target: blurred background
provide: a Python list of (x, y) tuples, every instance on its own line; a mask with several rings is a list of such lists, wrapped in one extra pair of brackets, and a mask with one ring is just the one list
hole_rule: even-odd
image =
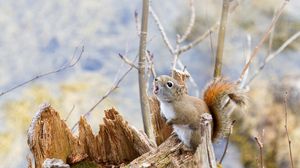
[[(0, 93), (37, 75), (57, 69), (69, 62), (72, 58), (75, 48), (84, 45), (85, 51), (78, 64), (71, 69), (39, 79), (0, 97), (0, 168), (19, 168), (27, 166), (26, 156), (30, 153), (27, 144), (27, 130), (34, 115), (42, 103), (49, 102), (59, 113), (62, 118), (66, 119), (70, 111), (74, 108), (67, 122), (70, 127), (99, 100), (128, 66), (119, 58), (118, 53), (125, 55), (130, 59), (134, 59), (138, 52), (138, 38), (134, 14), (135, 10), (141, 16), (141, 1), (121, 0), (61, 0), (43, 1), (21, 0), (19, 1), (0, 1)], [(288, 145), (284, 129), (284, 93), (288, 90), (288, 123), (295, 165), (300, 167), (299, 151), (300, 147), (300, 127), (299, 123), (300, 91), (300, 40), (297, 39), (267, 65), (263, 71), (250, 83), (249, 106), (245, 112), (236, 112), (234, 118), (238, 121), (235, 125), (228, 151), (224, 162), (224, 167), (253, 167), (257, 166), (258, 148), (254, 140), (254, 136), (260, 137), (264, 144), (265, 167), (285, 167), (289, 166)], [(225, 44), (223, 72), (226, 77), (233, 80), (237, 79), (245, 62), (245, 58), (247, 47), (247, 36), (251, 36), (252, 48), (256, 45), (271, 22), (274, 12), (280, 5), (283, 0), (240, 0), (239, 5), (234, 12), (230, 13), (227, 28)], [(88, 118), (95, 133), (101, 123), (104, 109), (115, 107), (131, 125), (143, 130), (138, 93), (137, 70), (132, 70), (128, 76), (124, 79), (117, 90), (97, 107)], [(197, 46), (182, 55), (181, 60), (196, 81), (200, 91), (212, 77), (217, 38), (217, 33), (214, 33)], [(251, 66), (249, 77), (258, 69), (265, 57), (283, 44), (287, 39), (300, 30), (300, 1), (291, 1), (285, 9), (274, 30), (273, 44), (270, 48), (266, 43)], [(159, 17), (174, 47), (176, 35), (184, 33), (189, 21), (189, 0), (175, 0), (163, 1), (153, 0), (152, 5)], [(196, 22), (192, 33), (184, 44), (188, 43), (203, 33), (215, 23), (220, 18), (222, 2), (217, 0), (211, 1), (195, 0), (196, 16)], [(169, 74), (172, 58), (164, 44), (153, 18), (149, 16), (148, 48), (154, 55), (154, 64), (158, 74)], [(215, 145), (217, 153), (219, 159), (225, 144), (222, 141)], [(189, 93), (195, 94), (195, 87), (189, 87)]]

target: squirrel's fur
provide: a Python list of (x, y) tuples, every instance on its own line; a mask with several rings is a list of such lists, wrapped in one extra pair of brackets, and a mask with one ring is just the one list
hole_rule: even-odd
[(222, 78), (217, 78), (209, 84), (206, 88), (204, 92), (203, 98), (208, 107), (213, 119), (213, 127), (212, 140), (214, 141), (223, 136), (228, 132), (231, 124), (230, 120), (230, 116), (229, 112), (232, 111), (233, 106), (232, 108), (231, 100), (235, 104), (242, 107), (246, 105), (246, 97), (244, 93), (237, 85)]
[(161, 111), (166, 119), (168, 124), (172, 125), (175, 132), (183, 143), (187, 146), (196, 149), (201, 140), (199, 129), (200, 129), (200, 123), (202, 114), (209, 113), (212, 115), (213, 121), (212, 140), (214, 141), (227, 133), (230, 125), (230, 114), (235, 105), (243, 106), (247, 103), (243, 92), (237, 85), (222, 78), (216, 79), (207, 86), (204, 92), (203, 100), (199, 98), (188, 95), (185, 86), (179, 83), (171, 77), (166, 75), (163, 75), (156, 78), (154, 82), (154, 88), (153, 92), (160, 102)]

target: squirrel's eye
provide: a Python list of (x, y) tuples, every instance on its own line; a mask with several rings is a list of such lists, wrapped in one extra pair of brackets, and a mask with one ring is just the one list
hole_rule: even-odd
[(170, 89), (173, 85), (173, 82), (169, 81), (168, 80), (167, 85)]
[(153, 80), (158, 81), (158, 79), (156, 78)]

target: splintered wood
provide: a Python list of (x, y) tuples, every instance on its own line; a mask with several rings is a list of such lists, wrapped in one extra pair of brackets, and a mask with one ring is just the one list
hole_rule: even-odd
[(113, 165), (119, 165), (128, 163), (143, 154), (153, 149), (153, 146), (145, 135), (132, 127), (121, 117), (115, 109), (112, 109), (105, 111), (104, 125), (100, 125), (100, 129), (98, 135), (94, 135), (90, 126), (83, 117), (80, 119), (79, 128), (79, 138), (75, 137), (56, 111), (48, 105), (44, 105), (34, 118), (30, 127), (28, 135), (28, 144), (33, 155), (36, 168), (42, 167), (43, 162), (48, 158), (53, 158), (62, 159), (65, 163), (72, 164), (83, 160), (87, 160), (95, 162), (100, 166)]

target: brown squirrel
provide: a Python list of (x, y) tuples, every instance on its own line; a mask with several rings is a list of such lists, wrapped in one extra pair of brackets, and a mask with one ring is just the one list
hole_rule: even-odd
[(222, 78), (218, 78), (211, 82), (204, 91), (203, 100), (199, 98), (188, 95), (185, 86), (179, 84), (176, 80), (171, 77), (166, 75), (163, 75), (155, 78), (153, 92), (159, 100), (161, 111), (167, 121), (166, 122), (172, 126), (179, 139), (189, 148), (195, 150), (198, 146), (200, 142), (200, 125), (201, 115), (204, 113), (210, 113), (213, 119), (212, 140), (215, 141), (226, 133), (228, 132), (230, 124), (230, 112), (235, 105), (242, 106), (246, 105), (246, 100), (244, 92), (237, 85)]

